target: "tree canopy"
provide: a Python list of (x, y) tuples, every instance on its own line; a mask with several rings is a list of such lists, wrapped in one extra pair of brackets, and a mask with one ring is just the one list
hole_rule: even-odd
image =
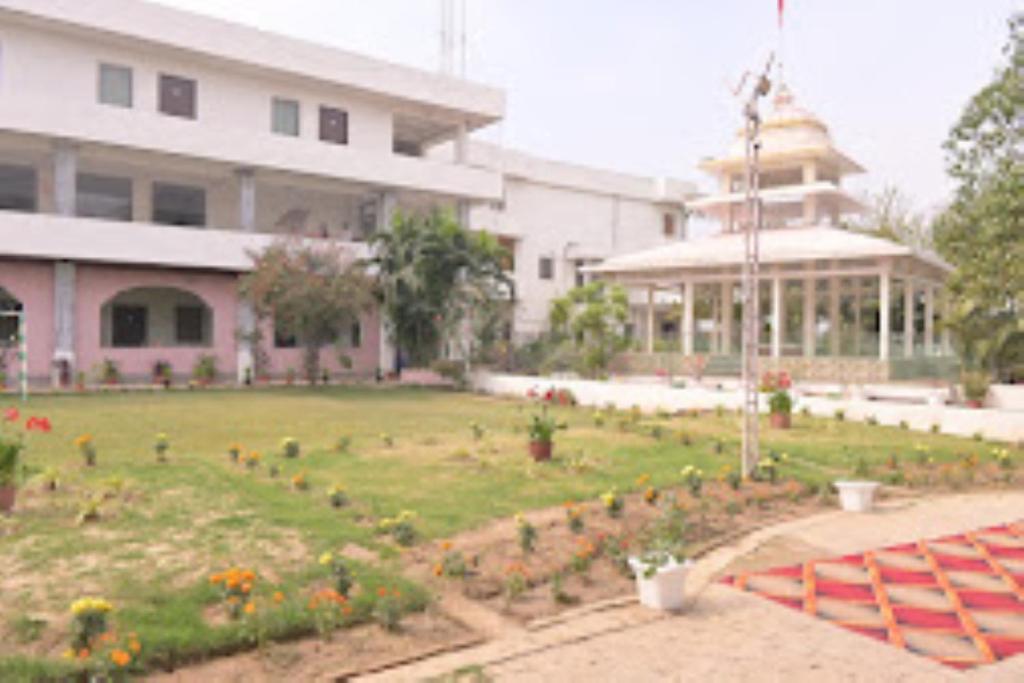
[[(508, 254), (496, 239), (486, 232), (471, 232), (463, 227), (448, 213), (434, 212), (425, 216), (397, 215), (391, 229), (375, 234), (373, 243), (382, 310), (389, 324), (390, 333), (398, 351), (411, 363), (420, 365), (429, 363), (439, 357), (446, 342), (458, 341), (467, 336), (465, 332), (486, 337), (489, 333), (488, 324), (494, 324), (495, 316), (484, 315), (496, 301), (511, 300), (512, 282), (504, 269)], [(470, 349), (461, 349), (468, 358)]]
[(588, 376), (597, 376), (605, 372), (615, 354), (625, 350), (628, 344), (625, 327), (629, 317), (629, 305), (627, 293), (622, 287), (598, 281), (570, 290), (564, 297), (553, 299), (550, 308), (549, 317), (551, 332), (555, 339), (571, 345), (576, 353), (575, 364), (581, 373)]
[(241, 279), (240, 288), (242, 298), (251, 304), (258, 320), (272, 319), (276, 330), (286, 335), (294, 336), (304, 352), (304, 371), (308, 380), (315, 384), (320, 374), (320, 350), (339, 341), (362, 313), (370, 309), (373, 303), (373, 287), (362, 266), (345, 250), (330, 243), (313, 244), (306, 242), (281, 241), (273, 244), (260, 253), (253, 255), (255, 268)]
[(953, 306), (949, 322), (966, 365), (1006, 374), (1014, 364), (1024, 364), (1024, 322), (1021, 315), (1024, 304), (1024, 13), (1018, 13), (1009, 20), (1009, 39), (1005, 48), (1006, 63), (999, 68), (992, 81), (971, 98), (946, 140), (947, 170), (958, 186), (952, 203), (936, 221), (934, 232), (938, 251), (957, 268), (949, 283)]

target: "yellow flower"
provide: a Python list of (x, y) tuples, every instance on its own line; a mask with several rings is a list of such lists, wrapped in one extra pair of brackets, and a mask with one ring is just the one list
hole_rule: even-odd
[(330, 552), (326, 552), (321, 555), (319, 559), (319, 563), (321, 566), (325, 566), (329, 565), (333, 563), (333, 556)]
[(71, 611), (75, 616), (93, 612), (99, 612), (103, 613), (111, 611), (114, 607), (107, 601), (100, 598), (85, 597), (75, 601), (71, 605)]

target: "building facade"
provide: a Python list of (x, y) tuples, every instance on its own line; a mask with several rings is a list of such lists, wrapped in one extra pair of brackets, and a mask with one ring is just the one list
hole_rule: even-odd
[[(201, 357), (212, 356), (222, 377), (243, 377), (252, 364), (253, 352), (241, 338), (255, 323), (236, 295), (239, 277), (251, 268), (251, 254), (281, 237), (337, 241), (355, 256), (365, 255), (367, 236), (389, 225), (393, 212), (501, 201), (503, 181), (497, 172), (464, 164), (461, 153), (468, 133), (502, 119), (505, 95), (497, 90), (134, 0), (40, 3), (33, 0), (1, 0), (0, 11), (0, 307), (0, 335), (6, 342), (8, 384), (13, 373), (10, 344), (20, 317), (26, 325), (27, 371), (33, 383), (69, 383), (111, 361), (126, 381), (148, 381), (161, 362), (186, 377)], [(379, 320), (368, 314), (341, 341), (356, 373), (371, 373), (383, 356)], [(296, 342), (266, 329), (263, 336), (271, 375), (301, 366)], [(457, 152), (451, 162), (426, 157), (426, 148), (451, 140)], [(343, 370), (333, 350), (323, 360), (332, 373)]]

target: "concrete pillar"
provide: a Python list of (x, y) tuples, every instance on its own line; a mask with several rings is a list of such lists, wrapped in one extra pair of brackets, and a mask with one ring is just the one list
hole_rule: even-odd
[(689, 356), (694, 355), (694, 313), (695, 283), (691, 281), (684, 282), (683, 301), (683, 351), (684, 355)]
[(645, 341), (647, 354), (653, 354), (654, 350), (655, 324), (655, 314), (654, 301), (655, 291), (653, 286), (647, 288), (646, 316), (646, 334)]
[(465, 164), (468, 162), (469, 148), (467, 129), (467, 125), (463, 122), (458, 125), (456, 136), (454, 143), (454, 159), (456, 164)]
[(941, 317), (943, 324), (941, 334), (941, 353), (944, 357), (952, 355), (952, 350), (951, 333), (949, 327), (945, 324), (949, 318), (949, 311), (950, 305), (948, 295), (943, 297)]
[(66, 363), (67, 381), (72, 381), (75, 368), (75, 339), (76, 267), (74, 263), (66, 261), (56, 261), (54, 265), (54, 340), (53, 373), (52, 377), (54, 386), (59, 386), (61, 382), (60, 370)]
[[(456, 218), (459, 224), (466, 229), (470, 229), (470, 210), (471, 206), (469, 202), (464, 200), (459, 200), (456, 205)], [(564, 268), (563, 272), (568, 273), (569, 277), (574, 277), (574, 272), (569, 268)], [(573, 285), (570, 281), (570, 287)]]
[(903, 353), (904, 357), (909, 358), (913, 356), (914, 346), (914, 282), (908, 277), (904, 282), (903, 301), (904, 323), (903, 336), (904, 334), (904, 346)]
[(890, 290), (891, 278), (889, 272), (885, 271), (880, 274), (879, 301), (879, 360), (888, 360), (890, 355)]
[(927, 356), (935, 355), (934, 332), (935, 292), (935, 287), (929, 283), (925, 289), (925, 311), (924, 334), (923, 353)]
[(236, 173), (238, 179), (239, 195), (239, 211), (238, 218), (240, 231), (248, 232), (256, 232), (256, 183), (255, 172), (251, 169), (240, 169)]
[(76, 215), (77, 191), (77, 150), (72, 144), (65, 142), (57, 142), (54, 146), (53, 155), (54, 169), (53, 186), (54, 196), (54, 213), (63, 216), (72, 216)]
[(256, 380), (254, 336), (256, 328), (256, 317), (251, 305), (243, 300), (238, 303), (237, 313), (236, 360), (237, 382), (243, 384), (248, 374), (252, 381)]
[(153, 221), (152, 212), (152, 184), (149, 178), (135, 176), (132, 181), (132, 206), (133, 222), (151, 223)]
[(730, 355), (732, 351), (731, 348), (731, 340), (733, 316), (733, 283), (730, 281), (724, 281), (721, 286), (722, 290), (721, 295), (722, 307), (721, 330), (721, 339), (720, 352), (724, 355)]
[(816, 280), (812, 277), (804, 278), (803, 285), (803, 354), (806, 358), (815, 356), (816, 294)]
[(840, 308), (839, 278), (836, 276), (829, 277), (829, 294), (830, 298), (829, 305), (830, 333), (829, 346), (830, 344), (830, 355), (837, 358), (841, 352)]
[(772, 286), (771, 331), (771, 354), (773, 358), (780, 358), (782, 354), (783, 330), (784, 313), (783, 309), (784, 305), (783, 294), (783, 280), (778, 276), (774, 276), (771, 281)]
[[(379, 319), (380, 328), (378, 354), (378, 368), (382, 374), (386, 375), (396, 371), (396, 356), (397, 350), (394, 343), (392, 330), (382, 310)], [(397, 195), (393, 192), (387, 191), (380, 194), (377, 200), (377, 231), (391, 231), (397, 206)]]

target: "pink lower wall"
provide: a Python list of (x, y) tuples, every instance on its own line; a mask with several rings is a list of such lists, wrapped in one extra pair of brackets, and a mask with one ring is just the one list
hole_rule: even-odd
[[(156, 361), (169, 361), (176, 376), (189, 376), (198, 357), (207, 354), (215, 355), (222, 380), (233, 380), (237, 375), (236, 329), (238, 303), (237, 296), (238, 276), (234, 274), (87, 264), (79, 264), (76, 271), (75, 336), (76, 370), (84, 371), (90, 380), (94, 379), (96, 369), (105, 358), (117, 363), (123, 378), (128, 381), (149, 381)], [(187, 291), (201, 298), (213, 312), (212, 344), (208, 347), (160, 347), (131, 349), (103, 347), (101, 341), (101, 309), (106, 302), (121, 292), (140, 287), (168, 287)], [(35, 384), (50, 383), (54, 343), (54, 263), (48, 262), (0, 260), (0, 286), (23, 304), (29, 329), (28, 373)], [(354, 362), (350, 372), (359, 375), (371, 375), (377, 366), (380, 329), (378, 313), (372, 312), (362, 317), (362, 343), (360, 348), (345, 351)], [(302, 349), (275, 349), (268, 324), (264, 345), (269, 357), (271, 376), (283, 377), (291, 367), (302, 376)], [(333, 376), (342, 372), (337, 351), (331, 347), (322, 351), (321, 363)], [(17, 373), (13, 353), (7, 370), (11, 383)]]
[[(49, 383), (50, 371), (54, 345), (54, 268), (52, 263), (43, 262), (0, 260), (0, 287), (22, 303), (28, 328), (28, 370), (30, 379), (35, 383)], [(8, 385), (16, 382), (18, 359), (10, 352), (7, 367)]]
[[(80, 265), (77, 270), (76, 331), (75, 345), (78, 369), (90, 375), (105, 358), (116, 362), (123, 377), (128, 380), (149, 379), (156, 361), (169, 361), (175, 375), (189, 375), (200, 355), (215, 355), (220, 374), (233, 378), (236, 373), (237, 275), (230, 274), (88, 265)], [(187, 291), (200, 298), (213, 312), (212, 344), (208, 347), (151, 347), (134, 349), (101, 347), (101, 310), (104, 304), (120, 292), (141, 287), (167, 287)]]
[[(334, 346), (322, 350), (320, 356), (321, 367), (326, 369), (334, 376), (341, 374), (350, 374), (365, 376), (373, 374), (376, 368), (380, 343), (380, 324), (377, 310), (362, 316), (360, 322), (362, 334), (361, 344), (358, 349), (347, 348), (343, 351), (352, 361), (352, 369), (342, 369), (338, 359), (340, 354)], [(271, 325), (266, 325), (263, 330), (264, 348), (268, 355), (270, 376), (278, 378), (285, 376), (289, 369), (294, 369), (298, 377), (303, 377), (303, 352), (301, 348), (279, 349), (273, 347), (273, 334)]]

